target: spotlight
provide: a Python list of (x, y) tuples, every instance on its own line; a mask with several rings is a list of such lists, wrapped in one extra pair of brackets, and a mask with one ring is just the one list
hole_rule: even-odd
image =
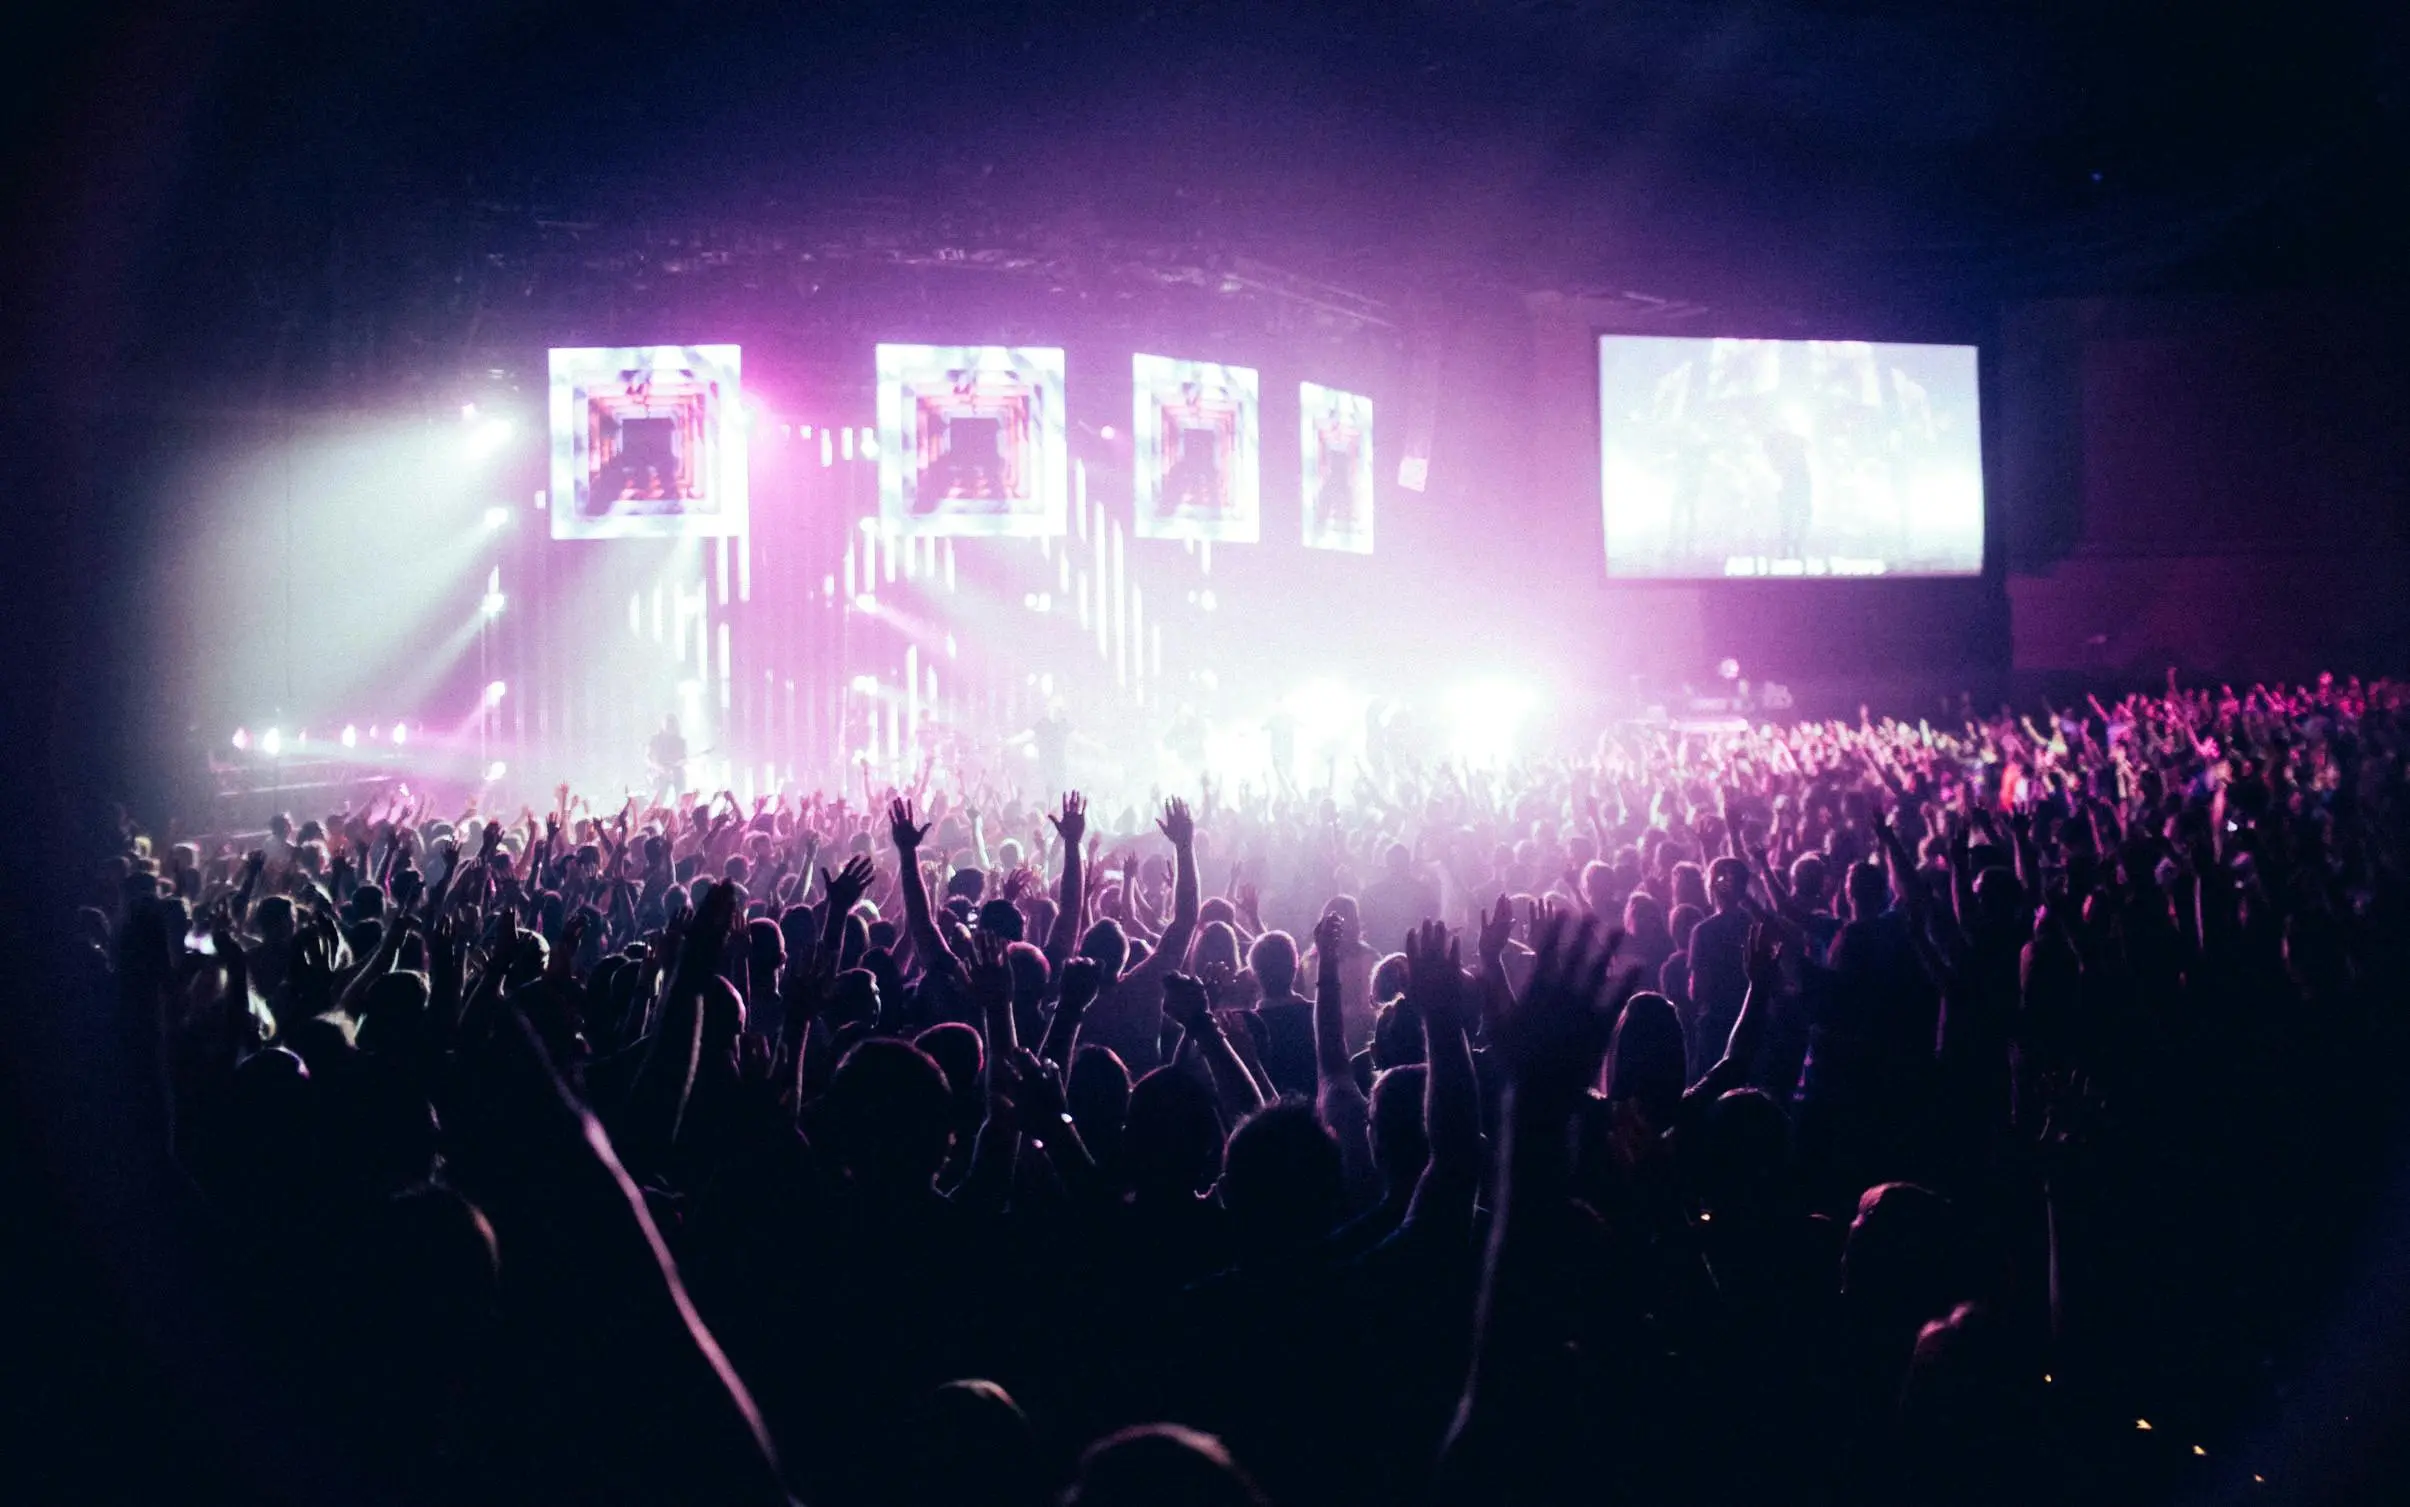
[(507, 772), (507, 766), (505, 762), (500, 760), (494, 760), (487, 768), (485, 772), (485, 778), (488, 783), (498, 781), (504, 777)]
[(346, 724), (339, 735), (339, 740), (342, 747), (349, 749), (357, 746), (359, 739), (359, 732), (356, 725)]
[(393, 743), (397, 746), (405, 744), (407, 740), (408, 731), (406, 723), (398, 722), (394, 725), (392, 736)]
[(481, 600), (481, 609), (488, 618), (498, 617), (504, 610), (507, 600), (505, 594), (498, 590), (489, 590)]
[(1116, 437), (1116, 431), (1113, 425), (1108, 424), (1100, 427), (1098, 433), (1100, 438), (1105, 441), (1113, 441)]
[(473, 423), (477, 417), (478, 413), (477, 405), (473, 402), (467, 402), (461, 406), (461, 417), (464, 422)]
[(483, 516), (485, 529), (490, 532), (504, 527), (509, 522), (509, 512), (505, 507), (493, 506), (486, 509)]
[(251, 745), (251, 738), (246, 728), (238, 727), (231, 736), (231, 745), (239, 751), (248, 750)]
[(513, 431), (511, 420), (497, 417), (477, 420), (470, 430), (468, 449), (472, 458), (481, 459), (489, 455), (506, 443)]
[(507, 694), (507, 685), (505, 681), (498, 679), (489, 683), (485, 689), (484, 698), (488, 706), (498, 705)]
[(1725, 681), (1733, 681), (1739, 678), (1741, 666), (1735, 657), (1726, 657), (1720, 661), (1717, 667), (1718, 676)]
[(855, 597), (854, 605), (859, 609), (865, 612), (876, 612), (879, 603), (874, 593), (868, 592), (862, 592)]
[(1531, 687), (1517, 683), (1491, 681), (1461, 686), (1448, 699), (1448, 710), (1453, 724), (1455, 748), (1460, 758), (1471, 764), (1500, 763), (1512, 757), (1520, 724), (1538, 699)]
[(865, 427), (861, 432), (861, 436), (859, 448), (861, 456), (866, 459), (876, 459), (879, 453), (878, 443), (874, 430)]
[(272, 758), (276, 757), (281, 753), (282, 737), (279, 729), (271, 727), (262, 734), (259, 743), (262, 752)]
[(880, 683), (876, 675), (864, 673), (853, 676), (851, 683), (852, 689), (858, 694), (875, 695), (880, 691)]

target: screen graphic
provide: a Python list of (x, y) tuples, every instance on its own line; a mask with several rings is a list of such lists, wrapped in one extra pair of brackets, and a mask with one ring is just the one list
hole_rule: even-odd
[(550, 526), (555, 539), (648, 538), (742, 535), (747, 527), (748, 473), (741, 412), (740, 348), (734, 345), (554, 349), (549, 352)]
[(1068, 514), (1068, 469), (1065, 420), (1065, 357), (1061, 349), (1016, 347), (939, 347), (881, 344), (876, 350), (881, 514), (906, 532), (936, 535), (1024, 537), (1064, 533)]
[(1974, 575), (1982, 571), (1985, 527), (1975, 347), (1811, 341), (1604, 336), (1599, 339), (1602, 501), (1608, 574), (1615, 579), (1787, 578)]
[(1303, 539), (1305, 546), (1367, 554), (1373, 551), (1374, 506), (1373, 407), (1371, 398), (1310, 383), (1301, 383)]
[(1256, 544), (1260, 535), (1260, 486), (1258, 373), (1253, 369), (1139, 354), (1134, 356), (1136, 488), (1135, 531), (1138, 537)]

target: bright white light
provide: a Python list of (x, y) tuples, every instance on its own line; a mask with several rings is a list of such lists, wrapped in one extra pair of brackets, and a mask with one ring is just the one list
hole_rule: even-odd
[(958, 658), (958, 645), (955, 635), (950, 632), (945, 636), (944, 647), (946, 655), (949, 660)]
[(462, 404), (461, 411), (461, 416), (464, 422), (474, 422), (478, 414), (478, 407), (473, 401)]
[(260, 740), (260, 749), (272, 759), (280, 754), (282, 746), (282, 737), (279, 729), (271, 727), (262, 734)]
[(878, 602), (874, 593), (864, 592), (855, 596), (855, 606), (864, 612), (873, 612), (877, 610)]
[(507, 695), (507, 683), (503, 680), (498, 679), (489, 683), (485, 690), (485, 701), (488, 706), (498, 705)]
[(356, 725), (346, 724), (343, 728), (339, 736), (341, 746), (348, 749), (356, 747), (359, 740), (359, 731)]
[(481, 599), (481, 609), (488, 618), (497, 617), (504, 611), (507, 599), (505, 594), (497, 590), (489, 590)]
[(485, 773), (485, 778), (489, 783), (502, 779), (508, 771), (505, 761), (496, 760), (489, 764)]
[(1198, 602), (1201, 610), (1209, 613), (1217, 610), (1218, 602), (1215, 594), (1210, 588), (1200, 592)]
[(1530, 686), (1508, 681), (1483, 681), (1460, 686), (1448, 695), (1446, 704), (1455, 755), (1471, 765), (1496, 764), (1512, 757), (1522, 724), (1539, 698)]
[(874, 430), (865, 427), (861, 432), (859, 450), (864, 459), (876, 459), (879, 453), (878, 443)]
[(483, 516), (484, 526), (489, 532), (500, 529), (508, 523), (510, 514), (507, 509), (499, 506), (494, 506), (486, 509)]
[(851, 684), (854, 691), (861, 694), (872, 695), (880, 691), (880, 682), (874, 674), (858, 674), (852, 678)]
[(1114, 426), (1108, 424), (1100, 427), (1098, 432), (1101, 439), (1108, 441), (1115, 439), (1116, 433)]
[(251, 744), (251, 738), (246, 728), (238, 727), (232, 735), (231, 742), (233, 747), (238, 750), (247, 750)]
[(393, 726), (392, 741), (398, 746), (407, 743), (408, 729), (406, 723), (398, 722)]
[(483, 459), (498, 450), (511, 436), (514, 427), (508, 418), (495, 417), (475, 421), (470, 431), (467, 448), (471, 459)]

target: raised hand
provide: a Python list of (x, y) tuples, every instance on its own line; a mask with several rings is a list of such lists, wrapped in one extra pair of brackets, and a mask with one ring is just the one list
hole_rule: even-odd
[(1157, 824), (1161, 832), (1177, 846), (1185, 847), (1192, 843), (1195, 831), (1193, 818), (1186, 803), (1177, 796), (1165, 801), (1162, 815)]
[(1076, 955), (1065, 961), (1061, 974), (1062, 995), (1060, 1009), (1076, 1013), (1082, 1011), (1099, 995), (1106, 981), (1102, 966), (1091, 958)]
[(833, 873), (824, 868), (821, 873), (829, 904), (837, 915), (841, 916), (851, 911), (868, 891), (874, 878), (874, 867), (868, 855), (855, 855), (839, 870)]
[(928, 824), (915, 825), (913, 809), (909, 800), (899, 797), (889, 803), (889, 828), (892, 841), (899, 852), (909, 854), (917, 851), (930, 829)]
[(1190, 975), (1174, 972), (1164, 976), (1164, 1012), (1194, 1036), (1211, 1021), (1210, 1001), (1204, 982)]
[(1523, 998), (1499, 1020), (1493, 1049), (1512, 1083), (1547, 1113), (1568, 1113), (1596, 1080), (1622, 999), (1607, 995), (1606, 983), (1624, 934), (1604, 929), (1594, 918), (1562, 916), (1550, 920), (1541, 938), (1533, 978)]
[(1067, 851), (1078, 847), (1086, 830), (1087, 800), (1081, 792), (1071, 791), (1062, 796), (1060, 815), (1050, 815), (1048, 819), (1064, 843)]
[(1008, 941), (998, 934), (981, 929), (971, 932), (972, 959), (968, 970), (973, 1000), (983, 1007), (984, 1018), (994, 1020), (998, 1011), (1009, 1011), (1013, 978), (1005, 956)]
[(1336, 966), (1345, 942), (1345, 923), (1339, 913), (1327, 912), (1316, 922), (1312, 935), (1322, 965), (1327, 968)]
[(1746, 945), (1745, 970), (1750, 990), (1770, 993), (1779, 985), (1782, 950), (1776, 928), (1765, 922), (1756, 922), (1750, 926)]
[(1477, 956), (1485, 967), (1496, 969), (1513, 934), (1515, 918), (1511, 899), (1502, 892), (1493, 911), (1482, 919), (1477, 941)]
[(1461, 1021), (1465, 1014), (1465, 981), (1460, 959), (1460, 941), (1450, 937), (1444, 923), (1428, 920), (1405, 936), (1404, 951), (1408, 968), (1408, 1000), (1431, 1021)]

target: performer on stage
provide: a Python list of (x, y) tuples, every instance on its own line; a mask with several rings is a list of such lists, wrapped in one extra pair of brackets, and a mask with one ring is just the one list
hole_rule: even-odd
[(685, 785), (688, 749), (675, 715), (665, 715), (660, 730), (648, 741), (647, 754), (648, 775), (654, 787), (654, 799), (657, 804), (672, 805)]

